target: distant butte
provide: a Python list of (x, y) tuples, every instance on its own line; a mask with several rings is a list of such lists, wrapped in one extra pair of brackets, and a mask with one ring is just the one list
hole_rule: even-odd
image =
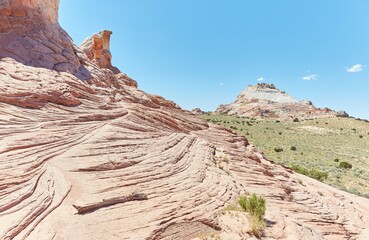
[[(244, 213), (226, 213), (222, 209), (235, 202), (239, 194), (254, 193), (264, 196), (267, 202), (265, 219), (267, 224), (264, 234), (265, 239), (367, 239), (369, 235), (369, 200), (333, 188), (273, 163), (264, 158), (260, 151), (248, 143), (247, 139), (239, 136), (217, 125), (209, 124), (187, 111), (182, 110), (173, 102), (158, 96), (145, 93), (137, 88), (137, 82), (113, 67), (107, 38), (109, 30), (95, 35), (79, 48), (57, 22), (59, 0), (1, 0), (0, 5), (0, 238), (5, 240), (18, 239), (42, 240), (59, 239), (78, 240), (153, 239), (200, 239), (205, 236), (213, 236), (217, 239), (254, 239), (249, 230), (250, 222)], [(280, 96), (285, 96), (268, 87)], [(255, 94), (261, 93), (254, 89)]]
[(247, 87), (242, 91), (234, 102), (230, 104), (219, 105), (216, 112), (220, 114), (225, 114), (249, 117), (270, 118), (290, 120), (297, 118), (302, 119), (333, 117), (339, 115), (344, 116), (343, 112), (338, 113), (328, 108), (319, 109), (314, 106), (311, 101), (299, 101), (289, 95), (285, 92), (278, 89), (273, 84), (259, 83), (254, 86), (251, 85)]

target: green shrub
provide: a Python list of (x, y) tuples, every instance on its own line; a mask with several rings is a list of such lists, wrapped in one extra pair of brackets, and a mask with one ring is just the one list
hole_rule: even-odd
[(298, 150), (297, 149), (295, 146), (291, 146), (291, 150), (294, 151)]
[(333, 160), (335, 161), (333, 162), (339, 162), (339, 159), (337, 158)]
[(294, 122), (299, 122), (299, 119), (298, 118), (294, 118), (293, 121)]
[(316, 169), (309, 170), (303, 167), (301, 167), (297, 165), (292, 165), (291, 168), (295, 171), (299, 173), (315, 179), (319, 181), (322, 181), (327, 179), (328, 178), (328, 174), (327, 172), (315, 170)]
[(351, 169), (352, 168), (352, 164), (351, 164), (347, 162), (343, 161), (344, 162), (340, 162), (339, 167), (339, 168), (346, 169)]
[(321, 171), (319, 171), (314, 169), (309, 171), (308, 176), (313, 178), (319, 181), (322, 181), (327, 179), (328, 177), (328, 173)]
[(243, 210), (249, 212), (251, 216), (252, 215), (255, 216), (260, 219), (264, 219), (263, 218), (265, 214), (266, 207), (265, 206), (266, 201), (265, 200), (262, 196), (258, 197), (257, 197), (255, 193), (253, 194), (252, 194), (250, 198), (244, 197), (246, 196), (241, 196), (238, 201), (239, 204)]
[(282, 132), (279, 132), (279, 135), (282, 135)]
[(248, 197), (244, 196), (239, 197), (238, 202), (238, 203), (244, 212), (245, 211), (249, 213), (249, 219), (251, 226), (250, 232), (254, 235), (258, 237), (261, 236), (264, 229), (266, 225), (264, 219), (266, 207), (266, 203), (265, 199), (261, 196), (257, 198), (256, 194), (252, 194), (252, 195), (249, 199)]
[(291, 168), (298, 173), (305, 175), (308, 175), (308, 170), (306, 168), (298, 166), (299, 165), (291, 165)]
[(273, 151), (278, 152), (282, 152), (283, 150), (283, 148), (277, 147), (273, 149), (275, 150)]

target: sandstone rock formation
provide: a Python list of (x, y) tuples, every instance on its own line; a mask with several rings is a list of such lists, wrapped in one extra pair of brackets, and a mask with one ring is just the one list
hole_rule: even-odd
[(348, 113), (344, 111), (338, 111), (336, 114), (337, 117), (342, 117), (347, 118), (345, 117), (350, 117)]
[(112, 56), (110, 50), (110, 36), (113, 32), (105, 30), (97, 34), (95, 34), (91, 37), (86, 39), (80, 46), (80, 48), (84, 51), (88, 58), (90, 60), (95, 63), (100, 67), (103, 68), (107, 68), (111, 70), (116, 74), (120, 73), (119, 69), (116, 69), (118, 68), (112, 66), (111, 60)]
[[(369, 200), (340, 191), (286, 169), (267, 160), (244, 139), (216, 125), (212, 125), (181, 109), (174, 103), (138, 90), (136, 82), (122, 73), (116, 74), (109, 66), (97, 64), (69, 40), (56, 22), (57, 0), (10, 0), (1, 2), (0, 9), (2, 19), (7, 19), (12, 23), (9, 28), (1, 24), (0, 98), (0, 239), (66, 239), (70, 240), (97, 239), (191, 239), (212, 234), (218, 235), (223, 239), (246, 239), (252, 237), (245, 227), (249, 224), (245, 215), (222, 214), (222, 209), (237, 198), (239, 194), (255, 192), (266, 197), (267, 205), (265, 239), (367, 239), (369, 232)], [(46, 38), (41, 36), (41, 26), (51, 26), (56, 35)], [(16, 25), (24, 21), (29, 22), (36, 15), (40, 24)], [(41, 54), (39, 49), (45, 46), (53, 46), (53, 52)], [(70, 67), (61, 69), (51, 64), (60, 60)], [(80, 69), (85, 69), (88, 80), (81, 80)], [(21, 44), (11, 45), (10, 38)], [(33, 62), (41, 56), (42, 61)]]
[(322, 109), (314, 107), (311, 101), (299, 101), (278, 89), (273, 84), (259, 83), (255, 86), (249, 86), (245, 88), (233, 103), (219, 106), (216, 111), (217, 113), (253, 117), (270, 118), (289, 119), (291, 120), (297, 118), (302, 119), (306, 119), (320, 117), (332, 117), (337, 116), (335, 112), (327, 108)]
[(195, 109), (191, 110), (192, 113), (196, 115), (199, 115), (204, 114), (204, 110), (203, 112), (200, 108), (193, 108)]

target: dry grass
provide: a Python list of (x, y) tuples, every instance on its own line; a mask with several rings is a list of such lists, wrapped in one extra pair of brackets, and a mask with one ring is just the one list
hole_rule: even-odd
[[(324, 176), (318, 179), (330, 185), (349, 192), (364, 196), (369, 197), (369, 123), (350, 118), (337, 118), (323, 119), (301, 120), (298, 122), (278, 122), (274, 120), (259, 120), (223, 115), (215, 115), (211, 114), (201, 116), (210, 122), (224, 126), (238, 133), (239, 135), (246, 136), (250, 143), (258, 147), (266, 156), (269, 159), (286, 166), (298, 165), (310, 172), (314, 173), (312, 177), (316, 175), (315, 173), (328, 173), (327, 180)], [(339, 164), (344, 161), (352, 164), (352, 169), (339, 168)], [(275, 152), (275, 148), (280, 148), (284, 151)], [(265, 175), (271, 174), (265, 171)]]

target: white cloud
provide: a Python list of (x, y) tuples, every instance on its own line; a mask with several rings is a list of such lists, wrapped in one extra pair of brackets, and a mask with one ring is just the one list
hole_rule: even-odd
[(262, 76), (258, 78), (257, 81), (263, 81), (264, 79)]
[(316, 80), (318, 77), (318, 75), (316, 74), (312, 74), (302, 77), (302, 80), (308, 81), (312, 80)]
[(350, 73), (354, 73), (361, 72), (363, 70), (363, 66), (360, 64), (356, 64), (351, 67), (349, 68), (346, 68), (346, 71)]
[(223, 86), (225, 84), (222, 82), (218, 84), (221, 86)]

